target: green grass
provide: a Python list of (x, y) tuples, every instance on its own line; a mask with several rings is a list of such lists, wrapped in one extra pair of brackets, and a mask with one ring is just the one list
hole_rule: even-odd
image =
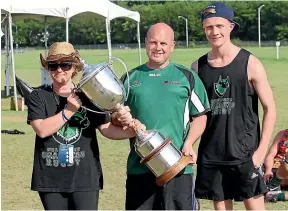
[[(7, 210), (26, 209), (24, 210), (43, 209), (37, 193), (30, 190), (30, 186), (34, 148), (34, 138), (35, 134), (31, 127), (26, 124), (26, 118), (27, 112), (16, 112), (10, 110), (10, 98), (2, 98), (1, 102), (2, 108), (2, 129), (10, 130), (17, 129), (25, 132), (25, 135), (8, 135), (2, 134), (2, 209)], [(100, 194), (99, 209), (124, 209), (125, 195), (125, 173), (126, 161), (129, 149), (127, 141), (114, 141), (108, 140), (99, 135), (99, 141), (101, 158), (104, 174), (104, 189)], [(275, 99), (277, 106), (277, 112), (278, 116), (274, 132), (275, 133), (282, 128), (287, 128), (288, 123), (287, 100), (288, 87), (287, 85), (288, 71), (287, 67), (288, 61), (288, 48), (280, 48), (280, 60), (276, 60), (276, 48), (248, 48), (253, 54), (260, 58), (267, 70), (269, 81), (273, 89)], [(15, 55), (15, 61), (16, 75), (32, 86), (40, 85), (41, 77), (39, 55), (40, 51), (32, 51), (22, 54)], [(176, 49), (171, 60), (189, 67), (191, 62), (203, 55), (209, 49)], [(89, 63), (98, 63), (107, 61), (107, 51), (99, 50), (80, 50), (81, 56)], [(113, 55), (123, 59), (130, 69), (138, 65), (138, 55), (136, 50), (114, 50)], [(278, 203), (274, 204), (267, 204), (267, 209), (282, 210), (287, 210), (287, 203)], [(4, 63), (5, 59), (2, 55), (1, 87), (3, 91), (5, 82), (4, 69)], [(213, 209), (212, 203), (206, 200), (201, 200), (201, 209)], [(115, 61), (115, 69), (119, 77), (125, 70)], [(235, 203), (235, 209), (244, 209), (243, 203)], [(143, 49), (142, 53), (143, 63), (147, 59)]]

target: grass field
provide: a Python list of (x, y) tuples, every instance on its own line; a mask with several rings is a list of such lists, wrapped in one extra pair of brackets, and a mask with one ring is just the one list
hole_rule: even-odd
[[(10, 98), (4, 98), (2, 94), (2, 129), (11, 130), (17, 129), (25, 132), (25, 135), (8, 135), (2, 134), (2, 182), (2, 210), (14, 210), (23, 209), (27, 210), (38, 209), (43, 209), (37, 193), (30, 190), (30, 184), (33, 160), (34, 142), (35, 133), (26, 123), (26, 118), (27, 112), (16, 112), (10, 110)], [(111, 141), (99, 136), (100, 151), (104, 174), (104, 188), (100, 196), (99, 209), (111, 210), (118, 209), (124, 209), (125, 195), (125, 173), (126, 161), (128, 153), (128, 145), (127, 141)], [(288, 88), (287, 84), (288, 74), (288, 48), (281, 48), (280, 53), (280, 60), (276, 60), (276, 48), (248, 48), (253, 54), (260, 58), (267, 70), (269, 80), (273, 90), (277, 106), (277, 111), (278, 117), (274, 132), (288, 127), (288, 114), (287, 110), (288, 106)], [(41, 79), (39, 56), (40, 51), (33, 51), (15, 55), (15, 59), (16, 75), (32, 86), (40, 85)], [(189, 67), (191, 62), (203, 55), (209, 49), (176, 49), (171, 60)], [(129, 69), (139, 64), (137, 50), (130, 50), (114, 50), (113, 55), (119, 57), (125, 61)], [(97, 50), (80, 50), (81, 56), (89, 63), (99, 63), (107, 60), (107, 51)], [(288, 202), (278, 203), (274, 204), (267, 204), (267, 209), (272, 210), (287, 210), (288, 206)], [(1, 88), (3, 91), (5, 82), (4, 69), (4, 63), (5, 59), (2, 55)], [(201, 209), (213, 209), (211, 202), (202, 199), (201, 204)], [(123, 68), (115, 62), (115, 69), (119, 76), (124, 72)], [(244, 209), (244, 206), (240, 203), (235, 203), (235, 209)], [(143, 62), (147, 61), (144, 49), (142, 53)]]

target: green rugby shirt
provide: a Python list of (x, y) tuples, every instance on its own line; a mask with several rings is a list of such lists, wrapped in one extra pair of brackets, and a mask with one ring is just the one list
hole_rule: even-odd
[[(144, 64), (130, 71), (129, 74), (130, 90), (128, 98), (125, 104), (130, 107), (132, 116), (146, 125), (147, 130), (156, 130), (162, 133), (166, 138), (170, 137), (175, 146), (181, 151), (189, 130), (191, 117), (196, 117), (206, 113), (206, 112), (210, 110), (208, 98), (203, 84), (195, 72), (183, 66), (170, 62), (166, 67), (160, 70), (153, 70), (149, 68)], [(143, 174), (151, 171), (144, 164), (140, 164), (140, 156), (135, 152), (134, 145), (135, 139), (130, 139), (130, 146), (131, 150), (128, 157), (127, 166), (127, 174)], [(124, 74), (121, 79), (127, 92), (128, 89), (128, 80), (126, 74)], [(192, 168), (189, 164), (186, 168), (184, 173), (194, 173)]]

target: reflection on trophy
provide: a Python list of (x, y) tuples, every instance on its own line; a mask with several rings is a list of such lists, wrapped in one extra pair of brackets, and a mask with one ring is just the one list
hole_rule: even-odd
[[(135, 130), (136, 134), (135, 150), (141, 158), (141, 163), (144, 163), (153, 173), (156, 177), (156, 183), (161, 186), (170, 180), (186, 167), (190, 162), (192, 160), (190, 156), (184, 156), (173, 144), (170, 138), (165, 138), (161, 133), (154, 130), (148, 131)], [(129, 87), (127, 93), (127, 95), (123, 85), (114, 72), (108, 63), (102, 63), (97, 65), (85, 65), (83, 76), (77, 86), (77, 89), (84, 93), (90, 100), (93, 104), (102, 110), (108, 112), (112, 112), (116, 110), (123, 109), (123, 105), (129, 94)], [(128, 79), (128, 88), (129, 86), (129, 77), (127, 68), (124, 62), (118, 58), (112, 56), (112, 59), (117, 60), (122, 63), (126, 71)]]

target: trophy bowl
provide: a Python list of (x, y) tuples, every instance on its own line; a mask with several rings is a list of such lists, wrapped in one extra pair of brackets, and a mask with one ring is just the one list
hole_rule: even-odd
[(83, 76), (77, 86), (78, 89), (83, 92), (90, 101), (96, 106), (102, 110), (110, 112), (114, 110), (117, 105), (124, 103), (126, 94), (124, 87), (122, 83), (110, 67), (108, 63), (101, 63), (97, 65), (85, 65)]

